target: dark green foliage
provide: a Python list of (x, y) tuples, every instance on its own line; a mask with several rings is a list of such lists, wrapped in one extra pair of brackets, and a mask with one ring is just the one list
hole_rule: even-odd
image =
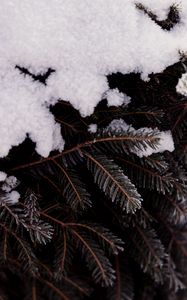
[[(0, 231), (1, 235), (0, 252), (0, 299), (29, 300), (61, 300), (95, 299), (100, 300), (179, 300), (186, 299), (187, 247), (187, 204), (186, 143), (187, 139), (186, 116), (187, 99), (176, 94), (175, 87), (178, 80), (184, 70), (183, 66), (186, 60), (169, 68), (162, 74), (156, 74), (145, 84), (137, 73), (124, 76), (118, 74), (108, 78), (111, 88), (117, 87), (133, 98), (129, 107), (107, 107), (105, 101), (99, 104), (92, 116), (84, 119), (67, 103), (62, 101), (51, 109), (57, 121), (61, 123), (62, 133), (66, 141), (66, 149), (61, 153), (53, 153), (47, 158), (41, 158), (34, 151), (34, 145), (28, 141), (11, 151), (8, 157), (0, 161), (2, 170), (17, 177), (20, 183), (16, 188), (21, 196), (19, 203), (13, 206), (4, 192), (0, 193)], [(159, 130), (172, 130), (176, 150), (172, 153), (166, 152), (139, 158), (136, 153), (149, 147), (156, 149), (159, 142)], [(123, 129), (112, 129), (109, 125), (114, 118), (120, 118), (133, 125)], [(174, 5), (170, 11), (165, 26), (174, 26), (177, 16)], [(88, 125), (95, 122), (98, 124), (98, 131), (94, 134), (88, 133)], [(143, 11), (149, 15), (149, 11)]]

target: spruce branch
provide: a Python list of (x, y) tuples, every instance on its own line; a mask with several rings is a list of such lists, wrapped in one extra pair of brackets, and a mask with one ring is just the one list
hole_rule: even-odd
[(156, 282), (163, 283), (163, 273), (162, 271), (164, 264), (166, 254), (165, 249), (161, 241), (158, 237), (154, 229), (150, 227), (145, 228), (141, 227), (137, 224), (136, 224), (133, 230), (134, 233), (132, 237), (128, 235), (129, 241), (131, 241), (128, 247), (129, 250), (134, 258), (140, 265), (140, 266), (144, 272), (148, 273), (155, 281)]
[(66, 167), (63, 163), (59, 163), (55, 160), (53, 160), (53, 162), (60, 172), (59, 176), (61, 185), (62, 193), (67, 202), (71, 207), (74, 211), (78, 212), (79, 211), (85, 210), (91, 206), (91, 202), (89, 193), (87, 192), (86, 187), (78, 172), (74, 169), (70, 169)]
[(54, 297), (58, 296), (57, 300), (58, 299), (67, 300), (72, 300), (69, 296), (64, 293), (66, 292), (64, 292), (59, 288), (51, 282), (45, 279), (40, 277), (41, 278), (38, 278), (40, 282), (47, 286), (49, 289), (48, 295), (50, 298), (51, 299), (55, 299)]
[(14, 167), (10, 169), (11, 172), (15, 171), (29, 168), (52, 161), (58, 158), (63, 157), (77, 151), (80, 151), (85, 148), (89, 148), (94, 145), (104, 145), (109, 149), (116, 149), (115, 151), (124, 152), (128, 152), (134, 150), (144, 150), (148, 145), (155, 150), (159, 142), (159, 131), (156, 129), (147, 129), (143, 129), (135, 130), (117, 131), (112, 130), (108, 129), (104, 129), (97, 133), (95, 137), (92, 140), (86, 141), (62, 152), (52, 156), (29, 163)]
[(112, 289), (108, 289), (107, 294), (107, 300), (133, 300), (134, 298), (134, 284), (133, 280), (132, 275), (129, 271), (127, 264), (122, 260), (118, 257), (115, 258), (115, 263), (116, 279), (114, 285)]
[(69, 235), (67, 230), (64, 229), (59, 238), (59, 241), (56, 246), (55, 263), (54, 267), (55, 269), (55, 277), (57, 281), (62, 280), (63, 277), (66, 276), (72, 263), (73, 258), (75, 253), (74, 245), (72, 243)]
[[(115, 159), (125, 165), (124, 166), (124, 167), (127, 173), (131, 179), (137, 186), (148, 189), (152, 190), (156, 190), (158, 192), (163, 194), (170, 193), (176, 182), (174, 176), (173, 178), (171, 173), (169, 173), (163, 172), (163, 168), (161, 166), (159, 172), (158, 169), (158, 165), (155, 170), (145, 165), (147, 164), (143, 162), (147, 160), (147, 159), (142, 158), (141, 160), (136, 158), (133, 159), (133, 156), (131, 156), (131, 159), (126, 159), (122, 157), (118, 157)], [(166, 170), (167, 172), (167, 167)]]
[[(22, 238), (21, 238), (19, 234), (11, 229), (8, 228), (5, 224), (1, 223), (0, 222), (0, 227), (6, 231), (6, 233), (10, 235), (16, 243), (17, 250), (18, 254), (18, 261), (20, 261), (22, 265), (22, 269), (24, 272), (29, 271), (35, 277), (38, 272), (38, 270), (37, 259), (32, 249), (30, 244)], [(7, 239), (4, 247), (4, 251), (7, 251)], [(7, 258), (6, 254), (4, 252), (4, 258), (8, 259)]]
[(112, 253), (116, 255), (120, 253), (119, 252), (123, 251), (123, 246), (124, 244), (122, 240), (116, 236), (107, 228), (99, 224), (93, 223), (67, 223), (66, 226), (71, 227), (78, 227), (76, 228), (80, 230), (80, 229), (88, 232), (96, 238), (97, 238), (98, 242), (102, 245), (102, 248), (110, 254)]
[(136, 152), (146, 150), (148, 146), (153, 149), (157, 149), (160, 140), (159, 136), (160, 134), (159, 130), (155, 129), (147, 128), (141, 128), (137, 130), (134, 129), (130, 126), (126, 129), (121, 128), (117, 129), (110, 128), (110, 126), (99, 130), (95, 136), (95, 144), (97, 148), (104, 152), (111, 153), (125, 154), (129, 154), (132, 152)]
[(112, 286), (115, 278), (114, 272), (115, 273), (110, 262), (106, 256), (105, 255), (103, 251), (95, 241), (91, 239), (88, 235), (81, 233), (83, 234), (81, 234), (75, 230), (71, 230), (72, 236), (72, 237), (76, 239), (78, 250), (79, 248), (83, 256), (86, 261), (88, 267), (92, 273), (93, 278), (96, 283), (100, 283), (103, 286)]
[(87, 166), (90, 171), (94, 177), (94, 181), (98, 184), (99, 188), (104, 191), (104, 192), (114, 203), (118, 204), (122, 209), (127, 211), (127, 213), (133, 213), (141, 207), (141, 203), (142, 199), (135, 186), (131, 182), (128, 178), (123, 172), (118, 165), (115, 164), (114, 161), (108, 158), (104, 155), (94, 154), (90, 154), (84, 151), (84, 154), (87, 159)]

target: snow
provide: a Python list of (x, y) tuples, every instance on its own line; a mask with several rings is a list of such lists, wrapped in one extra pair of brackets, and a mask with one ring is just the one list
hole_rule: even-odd
[(6, 178), (5, 181), (2, 186), (1, 189), (6, 192), (10, 192), (12, 189), (16, 188), (16, 187), (19, 183), (16, 177), (14, 176), (10, 176)]
[(142, 4), (158, 17), (158, 20), (162, 20), (166, 19), (169, 12), (169, 9), (171, 5), (174, 5), (179, 7), (180, 10), (180, 5), (183, 3), (180, 1), (176, 1), (166, 0), (162, 1), (156, 0), (140, 0), (142, 1), (135, 1)]
[(160, 132), (160, 134), (158, 136), (160, 140), (158, 146), (154, 149), (150, 147), (148, 147), (144, 150), (139, 151), (139, 150), (135, 153), (140, 157), (146, 156), (146, 157), (151, 155), (155, 153), (163, 153), (165, 151), (173, 152), (175, 148), (174, 147), (174, 142), (172, 136), (171, 131), (165, 131), (164, 132)]
[(127, 124), (124, 120), (120, 118), (121, 119), (114, 119), (107, 127), (107, 129), (111, 129), (110, 130), (118, 132), (125, 131), (132, 129), (132, 126)]
[(1, 141), (0, 156), (3, 157), (7, 155), (12, 145), (18, 145), (23, 142), (27, 133), (33, 141), (36, 142), (36, 151), (43, 156), (47, 156), (52, 149), (63, 149), (63, 142), (60, 131), (60, 125), (56, 124), (53, 116), (48, 109), (41, 99), (45, 96), (45, 87), (41, 84), (33, 83), (29, 77), (22, 78), (18, 71), (14, 69), (10, 71), (0, 69), (0, 137)]
[[(182, 53), (187, 51), (187, 0), (180, 0), (180, 10), (181, 22), (170, 31), (163, 30), (144, 13), (136, 8), (135, 0), (52, 0), (23, 0), (0, 0), (0, 7), (0, 112), (0, 138), (1, 142), (0, 157), (5, 157), (13, 146), (20, 145), (28, 135), (36, 144), (36, 151), (46, 158), (52, 150), (63, 151), (64, 143), (60, 130), (60, 125), (56, 123), (49, 108), (61, 99), (68, 101), (84, 116), (92, 114), (96, 105), (104, 98), (107, 92), (108, 105), (120, 105), (129, 101), (128, 97), (115, 90), (110, 91), (107, 79), (107, 75), (118, 72), (125, 74), (132, 72), (140, 72), (143, 79), (147, 79), (149, 74), (161, 72), (168, 66), (177, 62), (180, 58), (179, 49)], [(140, 0), (139, 2), (145, 5), (161, 19), (165, 18), (174, 0)], [(29, 76), (23, 75), (15, 66), (27, 68), (33, 74), (45, 73), (50, 68), (56, 71), (49, 76), (45, 85), (35, 81)]]
[(88, 128), (88, 131), (91, 133), (96, 133), (97, 131), (97, 124), (90, 124)]
[(0, 172), (0, 183), (1, 181), (5, 181), (5, 180), (7, 176), (7, 174), (1, 171)]
[(182, 74), (182, 77), (180, 78), (176, 87), (177, 92), (182, 95), (187, 96), (187, 73)]
[(16, 191), (12, 191), (9, 193), (7, 193), (3, 196), (1, 196), (1, 200), (5, 202), (6, 204), (10, 205), (14, 205), (18, 203), (20, 196), (20, 194)]
[(3, 183), (0, 187), (0, 199), (1, 205), (5, 204), (9, 205), (13, 205), (17, 203), (20, 197), (20, 194), (16, 191), (12, 189), (16, 188), (19, 183), (16, 177), (15, 176), (11, 176), (7, 177), (7, 174), (1, 171), (0, 172), (0, 181), (4, 182)]
[(116, 88), (117, 89), (112, 89), (106, 92), (106, 98), (108, 102), (108, 106), (115, 106), (128, 105), (130, 102), (131, 97), (130, 97), (123, 93), (119, 92), (120, 91)]
[[(151, 155), (155, 153), (162, 153), (165, 151), (173, 152), (174, 150), (174, 142), (172, 136), (171, 131), (163, 131), (165, 132), (161, 132), (156, 136), (159, 138), (159, 142), (155, 149), (154, 149), (149, 146), (146, 147), (146, 149), (131, 149), (131, 152), (135, 154), (140, 157), (146, 156), (146, 157)], [(131, 126), (133, 125), (129, 125), (122, 119), (115, 119), (109, 124), (107, 128), (113, 131), (122, 131), (126, 132), (127, 130), (130, 131), (137, 131)], [(150, 128), (145, 128), (147, 127), (143, 128), (148, 131), (150, 131)]]
[(8, 198), (9, 206), (11, 204), (12, 205), (16, 204), (16, 202), (17, 204), (20, 197), (20, 195), (17, 191), (13, 191), (9, 193), (6, 195), (7, 200)]

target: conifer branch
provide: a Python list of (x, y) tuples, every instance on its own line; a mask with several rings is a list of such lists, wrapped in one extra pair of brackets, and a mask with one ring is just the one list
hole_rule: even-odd
[(44, 283), (46, 285), (56, 294), (61, 298), (59, 299), (66, 300), (71, 300), (62, 290), (57, 287), (51, 282), (49, 282), (49, 281), (45, 279), (40, 277), (41, 278), (38, 278), (40, 282)]
[(92, 240), (88, 240), (85, 236), (81, 235), (76, 231), (75, 230), (71, 230), (72, 233), (74, 237), (76, 237), (77, 242), (78, 242), (77, 246), (80, 247), (81, 251), (85, 258), (87, 263), (87, 267), (92, 271), (92, 275), (96, 283), (101, 283), (102, 286), (109, 286), (113, 284), (115, 278), (114, 273), (114, 271), (109, 261), (105, 256), (103, 251), (98, 247), (97, 243), (93, 242)]
[(158, 144), (159, 140), (158, 134), (159, 136), (159, 134), (158, 130), (152, 130), (148, 132), (146, 130), (145, 133), (141, 130), (132, 132), (127, 131), (126, 135), (121, 134), (123, 133), (106, 131), (105, 130), (100, 132), (98, 137), (96, 137), (92, 140), (88, 141), (86, 141), (71, 148), (63, 151), (63, 152), (40, 160), (34, 161), (30, 163), (24, 164), (10, 169), (11, 172), (28, 168), (48, 162), (64, 156), (73, 152), (75, 152), (84, 148), (90, 147), (96, 144), (105, 143), (109, 143), (111, 146), (111, 143), (120, 143), (122, 147), (122, 149), (125, 149), (123, 145), (125, 143), (126, 143), (128, 147), (133, 147), (137, 148), (140, 147), (144, 149), (148, 145), (154, 148)]
[(162, 168), (160, 172), (157, 169), (156, 171), (147, 167), (144, 164), (143, 166), (139, 164), (134, 161), (129, 160), (131, 159), (125, 159), (121, 157), (116, 157), (116, 160), (121, 162), (127, 167), (126, 171), (130, 171), (128, 173), (132, 179), (138, 186), (152, 190), (156, 190), (160, 193), (167, 194), (165, 193), (170, 193), (171, 190), (175, 183), (175, 180), (170, 173), (168, 174), (164, 172), (164, 174)]
[(125, 176), (119, 166), (117, 166), (114, 162), (103, 155), (92, 155), (85, 152), (83, 153), (87, 159), (87, 166), (89, 170), (90, 170), (94, 177), (95, 182), (99, 185), (100, 189), (104, 191), (107, 196), (113, 201), (111, 202), (119, 203), (119, 204), (123, 211), (125, 209), (129, 214), (129, 212), (133, 213), (141, 207), (141, 202), (142, 200), (134, 185), (130, 181), (127, 176)]
[(62, 187), (62, 194), (67, 201), (67, 202), (71, 207), (74, 211), (85, 210), (89, 207), (91, 206), (91, 202), (89, 193), (86, 191), (86, 187), (84, 183), (81, 179), (80, 176), (76, 170), (72, 169), (67, 169), (62, 163), (60, 164), (55, 160), (53, 160), (53, 162), (58, 168), (61, 172), (62, 174), (60, 179)]

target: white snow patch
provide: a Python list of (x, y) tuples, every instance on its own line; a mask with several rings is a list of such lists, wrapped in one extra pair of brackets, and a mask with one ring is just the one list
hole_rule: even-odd
[(175, 5), (176, 7), (178, 6), (180, 10), (181, 1), (166, 0), (162, 1), (154, 0), (142, 0), (140, 1), (136, 1), (137, 3), (141, 3), (143, 5), (158, 17), (157, 19), (159, 20), (163, 20), (166, 19), (169, 12), (169, 10), (170, 6)]
[(5, 181), (5, 180), (7, 176), (7, 174), (1, 171), (0, 172), (0, 182)]
[(2, 197), (3, 201), (7, 204), (10, 205), (14, 205), (18, 203), (20, 196), (20, 194), (16, 191), (12, 191), (9, 193), (7, 193), (3, 196)]
[(3, 203), (9, 205), (13, 205), (17, 203), (20, 197), (20, 195), (17, 191), (13, 190), (19, 183), (16, 177), (15, 176), (11, 176), (7, 177), (7, 174), (1, 171), (0, 172), (0, 181), (4, 182), (3, 183), (0, 187), (0, 197), (1, 205), (3, 205)]
[[(143, 150), (137, 149), (139, 150), (133, 149), (130, 151), (140, 157), (146, 156), (146, 157), (151, 155), (154, 153), (161, 153), (165, 151), (173, 152), (175, 148), (174, 147), (174, 142), (172, 136), (171, 131), (163, 131), (165, 132), (160, 132), (158, 136), (159, 140), (159, 143), (155, 149), (149, 146), (147, 146), (147, 148)], [(133, 125), (129, 125), (122, 119), (115, 119), (109, 124), (107, 128), (111, 129), (113, 131), (137, 131), (131, 126)], [(144, 129), (150, 130), (150, 128), (146, 128), (146, 126)]]
[(16, 188), (16, 187), (19, 183), (16, 177), (14, 176), (10, 176), (6, 178), (5, 181), (2, 186), (1, 189), (6, 192), (10, 192), (12, 189)]
[(115, 132), (122, 131), (126, 131), (130, 129), (131, 127), (132, 129), (131, 125), (128, 125), (124, 120), (120, 118), (121, 119), (115, 119), (106, 127), (109, 129), (113, 131), (117, 131)]
[(176, 91), (180, 94), (186, 96), (187, 96), (187, 73), (182, 74), (182, 77), (180, 78), (176, 87)]
[(88, 128), (88, 131), (91, 133), (96, 133), (97, 131), (97, 124), (90, 124)]
[(160, 140), (158, 146), (154, 149), (148, 146), (145, 150), (137, 151), (136, 154), (140, 157), (146, 156), (146, 157), (151, 155), (155, 153), (163, 153), (165, 151), (173, 152), (175, 148), (174, 147), (174, 142), (172, 136), (171, 131), (167, 131), (163, 132), (160, 132), (159, 136), (158, 136)]
[[(180, 7), (181, 22), (170, 31), (163, 30), (145, 14), (136, 8), (135, 2), (139, 2), (145, 5), (162, 19), (167, 15), (170, 5), (174, 4), (175, 0), (142, 0), (138, 1), (132, 0), (51, 0), (23, 0), (0, 0), (0, 7), (0, 137), (1, 144), (0, 151), (0, 157), (6, 156), (11, 148), (23, 142), (27, 135), (36, 143), (36, 149), (39, 154), (46, 157), (53, 150), (63, 150), (64, 142), (61, 136), (60, 125), (56, 123), (53, 116), (49, 110), (50, 105), (54, 105), (60, 99), (70, 102), (84, 117), (92, 113), (95, 107), (108, 91), (108, 105), (121, 105), (125, 96), (115, 92), (110, 92), (106, 75), (118, 72), (125, 74), (132, 72), (139, 72), (145, 80), (149, 74), (163, 71), (166, 67), (175, 63), (179, 60), (179, 50), (183, 52), (187, 51), (187, 0), (180, 0)], [(49, 67), (56, 71), (50, 75), (45, 86), (38, 82), (34, 82), (29, 76), (25, 76), (15, 69), (16, 65), (26, 68), (35, 74), (44, 73)]]
[(130, 97), (123, 93), (119, 92), (120, 91), (116, 88), (117, 89), (112, 89), (106, 92), (106, 98), (108, 102), (108, 106), (121, 106), (122, 104), (124, 105), (128, 105), (130, 102), (131, 97)]

